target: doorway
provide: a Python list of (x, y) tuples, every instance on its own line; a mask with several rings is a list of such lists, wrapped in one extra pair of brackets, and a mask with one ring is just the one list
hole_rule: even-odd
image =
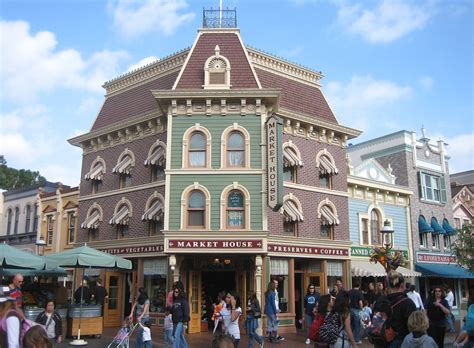
[(122, 319), (123, 298), (124, 278), (124, 274), (117, 272), (111, 272), (107, 271), (105, 279), (105, 286), (107, 290), (108, 294), (108, 299), (104, 305), (104, 327), (113, 327), (120, 326)]

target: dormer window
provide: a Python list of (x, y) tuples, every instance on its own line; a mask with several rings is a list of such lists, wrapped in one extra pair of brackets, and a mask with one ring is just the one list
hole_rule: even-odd
[(207, 59), (204, 66), (205, 78), (205, 83), (203, 87), (206, 89), (230, 89), (230, 64), (227, 58), (221, 55), (220, 54), (220, 49), (218, 45), (216, 45), (215, 50), (215, 54)]

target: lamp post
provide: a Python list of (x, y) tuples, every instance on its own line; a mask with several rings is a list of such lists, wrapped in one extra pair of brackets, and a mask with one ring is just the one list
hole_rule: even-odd
[[(38, 248), (38, 254), (42, 256), (43, 256), (44, 252), (44, 248), (46, 245), (46, 243), (43, 237), (40, 237), (35, 243), (35, 244)], [(41, 249), (42, 247), (42, 251)]]
[(394, 231), (389, 220), (385, 220), (384, 225), (381, 230), (383, 247), (374, 247), (371, 252), (370, 257), (370, 262), (380, 263), (384, 268), (387, 274), (392, 270), (396, 270), (399, 266), (403, 266), (406, 262), (402, 253), (400, 250), (392, 250), (392, 236)]

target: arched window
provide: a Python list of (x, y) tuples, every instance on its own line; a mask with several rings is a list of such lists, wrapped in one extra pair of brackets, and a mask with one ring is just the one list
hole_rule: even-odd
[(230, 82), (230, 64), (228, 59), (220, 54), (220, 49), (218, 45), (216, 45), (215, 49), (215, 54), (209, 57), (206, 61), (204, 65), (205, 78), (204, 79), (204, 89), (228, 89), (231, 87)]
[(147, 221), (148, 225), (148, 234), (151, 236), (159, 234), (163, 230), (164, 226), (164, 198), (162, 195), (155, 191), (154, 194), (149, 197), (146, 203), (145, 208), (144, 214), (142, 216), (142, 221)]
[(380, 216), (376, 209), (373, 209), (370, 214), (370, 230), (371, 244), (374, 245), (380, 245), (381, 243), (381, 235), (380, 231), (381, 227), (381, 221)]
[(12, 217), (13, 213), (12, 215), (12, 209), (8, 209), (7, 218), (7, 235), (10, 235), (11, 231)]
[(31, 208), (29, 204), (26, 206), (25, 213), (25, 233), (28, 233), (30, 229), (31, 215)]
[(14, 234), (18, 234), (19, 215), (20, 212), (18, 207), (16, 207), (15, 210), (15, 217), (14, 230)]
[(284, 202), (282, 206), (279, 211), (284, 218), (283, 223), (283, 229), (285, 233), (296, 236), (298, 235), (298, 224), (304, 221), (302, 206), (298, 198), (291, 193), (284, 197)]
[(116, 204), (113, 216), (109, 221), (109, 224), (116, 225), (117, 234), (117, 238), (120, 239), (128, 237), (129, 229), (129, 222), (132, 215), (132, 207), (131, 202), (127, 199), (123, 197), (120, 201)]
[(206, 208), (205, 200), (205, 196), (203, 192), (199, 190), (192, 190), (189, 194), (188, 198), (187, 211), (187, 228), (205, 228)]
[(151, 180), (152, 182), (164, 180), (165, 178), (166, 149), (166, 145), (161, 141), (157, 140), (150, 148), (148, 155), (144, 163), (145, 167), (146, 166), (150, 165), (151, 173)]
[(226, 210), (226, 227), (230, 229), (245, 229), (245, 206), (244, 201), (245, 199), (243, 194), (238, 190), (232, 190), (228, 195)]
[(229, 134), (227, 145), (227, 166), (232, 167), (245, 167), (245, 142), (244, 137), (242, 133), (238, 131), (234, 131)]
[(189, 167), (206, 167), (206, 137), (203, 132), (198, 131), (194, 131), (191, 135), (189, 143), (188, 163)]
[(34, 209), (33, 222), (33, 232), (37, 232), (38, 222), (38, 207), (35, 203)]
[(135, 157), (133, 153), (129, 149), (125, 149), (121, 154), (118, 159), (117, 165), (112, 169), (112, 173), (119, 174), (120, 178), (119, 177), (120, 183), (120, 188), (130, 187), (132, 183), (131, 171), (135, 165)]
[(318, 206), (318, 217), (321, 221), (320, 230), (320, 234), (321, 238), (328, 239), (335, 239), (335, 233), (334, 229), (337, 224), (338, 226), (340, 222), (335, 204), (326, 198), (326, 199), (320, 202)]
[(300, 152), (296, 145), (294, 145), (291, 140), (283, 144), (283, 165), (284, 163), (283, 171), (284, 181), (293, 182), (297, 182), (297, 168), (303, 166), (303, 161), (302, 161)]
[(338, 172), (334, 159), (327, 149), (323, 149), (317, 154), (316, 159), (316, 167), (318, 168), (319, 176), (319, 187), (321, 187), (329, 189), (333, 189), (333, 181), (332, 183), (333, 176), (337, 174)]

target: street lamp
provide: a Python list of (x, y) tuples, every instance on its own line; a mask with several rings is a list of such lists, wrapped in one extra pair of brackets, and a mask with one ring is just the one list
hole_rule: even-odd
[(396, 270), (400, 266), (404, 266), (406, 262), (402, 252), (399, 250), (392, 250), (392, 235), (394, 231), (388, 218), (384, 223), (384, 225), (380, 232), (382, 235), (382, 239), (383, 247), (374, 247), (371, 252), (370, 257), (370, 262), (379, 263), (383, 266), (387, 274), (392, 270)]
[[(46, 245), (46, 243), (43, 237), (40, 237), (35, 243), (35, 244), (38, 248), (38, 254), (42, 256), (44, 253), (44, 248)], [(42, 246), (42, 250), (40, 249)], [(39, 252), (42, 251), (41, 253)]]

